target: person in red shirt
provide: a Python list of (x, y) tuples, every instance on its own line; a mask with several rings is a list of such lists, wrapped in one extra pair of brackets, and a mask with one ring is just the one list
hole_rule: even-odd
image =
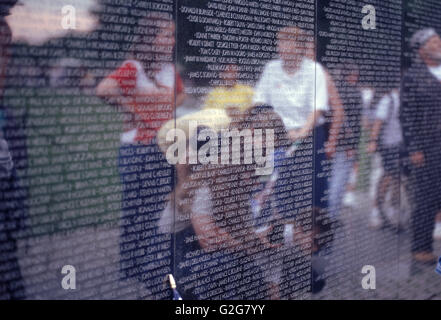
[(168, 298), (168, 294), (161, 282), (171, 270), (172, 253), (168, 250), (152, 250), (152, 246), (165, 247), (171, 242), (171, 235), (160, 235), (158, 231), (158, 219), (165, 206), (167, 196), (173, 189), (174, 176), (173, 169), (167, 162), (156, 141), (157, 130), (167, 121), (173, 118), (176, 105), (181, 105), (185, 97), (182, 80), (176, 71), (173, 62), (173, 53), (175, 42), (175, 25), (171, 16), (158, 12), (150, 13), (139, 22), (130, 58), (103, 80), (97, 87), (97, 94), (125, 114), (125, 122), (124, 131), (121, 135), (121, 143), (119, 159), (119, 169), (123, 187), (120, 254), (121, 252), (121, 270), (126, 277), (133, 277), (144, 283), (155, 299)]
[[(155, 33), (150, 30), (156, 25), (158, 30), (152, 44), (147, 44), (142, 42), (134, 44), (134, 49), (129, 59), (123, 62), (121, 66), (101, 82), (97, 88), (97, 94), (109, 102), (121, 107), (122, 112), (127, 114), (125, 129), (120, 141), (124, 144), (131, 144), (139, 142), (148, 146), (163, 123), (173, 118), (175, 106), (180, 105), (185, 98), (182, 80), (175, 70), (172, 53), (175, 43), (175, 25), (172, 20), (168, 21), (161, 17), (156, 17), (152, 14), (147, 18), (150, 22), (145, 33)], [(144, 57), (156, 57), (160, 55), (162, 60), (168, 60), (168, 62), (157, 62)], [(143, 41), (142, 36), (134, 41)], [(154, 23), (155, 19), (159, 23)]]

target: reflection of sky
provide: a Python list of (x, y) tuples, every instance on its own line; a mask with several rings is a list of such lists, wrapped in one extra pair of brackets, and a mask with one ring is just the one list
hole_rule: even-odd
[(61, 36), (67, 32), (61, 26), (62, 15), (61, 8), (66, 5), (73, 5), (76, 9), (76, 31), (83, 31), (91, 30), (94, 26), (95, 18), (90, 15), (89, 10), (95, 4), (95, 0), (19, 0), (22, 4), (15, 7), (11, 10), (11, 14), (7, 19), (13, 33), (13, 40), (23, 40), (30, 43), (37, 44), (47, 40), (52, 37)]

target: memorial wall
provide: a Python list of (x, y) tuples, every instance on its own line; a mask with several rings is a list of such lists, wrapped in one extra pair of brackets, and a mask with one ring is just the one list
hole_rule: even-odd
[(81, 299), (216, 300), (441, 299), (441, 166), (441, 2), (413, 0), (293, 0), (198, 0), (82, 0), (70, 1), (5, 0), (0, 5), (0, 299)]

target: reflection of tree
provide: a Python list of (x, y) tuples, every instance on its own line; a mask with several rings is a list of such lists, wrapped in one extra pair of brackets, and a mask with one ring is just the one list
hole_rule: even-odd
[[(50, 233), (105, 222), (118, 221), (120, 201), (119, 194), (120, 183), (116, 165), (121, 119), (113, 107), (106, 105), (92, 93), (97, 80), (115, 68), (125, 57), (130, 43), (127, 39), (134, 27), (125, 28), (124, 32), (116, 32), (117, 29), (125, 26), (124, 21), (114, 23), (113, 20), (120, 8), (128, 9), (127, 5), (113, 6), (114, 1), (102, 0), (93, 13), (99, 20), (95, 30), (88, 32), (79, 32), (74, 30), (63, 36), (52, 38), (38, 46), (18, 41), (11, 46), (11, 59), (8, 66), (7, 91), (5, 103), (13, 108), (17, 114), (25, 115), (26, 137), (29, 154), (29, 166), (26, 172), (20, 172), (30, 189), (30, 214), (34, 234)], [(46, 179), (48, 183), (42, 183)]]

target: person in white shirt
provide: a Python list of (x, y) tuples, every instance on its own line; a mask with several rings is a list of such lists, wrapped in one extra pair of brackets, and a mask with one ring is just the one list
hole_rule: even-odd
[[(327, 207), (323, 203), (327, 183), (326, 179), (318, 178), (322, 168), (322, 164), (326, 159), (324, 148), (325, 144), (324, 113), (329, 110), (330, 95), (328, 89), (330, 80), (323, 66), (313, 60), (312, 51), (314, 47), (313, 37), (297, 27), (285, 27), (278, 32), (277, 39), (277, 47), (279, 58), (268, 62), (256, 86), (253, 101), (254, 105), (270, 105), (281, 117), (288, 132), (289, 138), (293, 144), (313, 145), (314, 141), (317, 153), (313, 155), (316, 176), (314, 177), (315, 189), (314, 206), (321, 207)], [(305, 147), (304, 149), (312, 152), (312, 147)]]
[(255, 105), (271, 105), (282, 118), (292, 141), (304, 138), (311, 134), (314, 125), (323, 121), (322, 115), (328, 108), (328, 95), (326, 73), (322, 66), (307, 56), (308, 44), (310, 40), (302, 30), (294, 27), (288, 27), (281, 30), (278, 35), (278, 47), (279, 59), (271, 61), (265, 66), (263, 73), (256, 87), (253, 101)]

